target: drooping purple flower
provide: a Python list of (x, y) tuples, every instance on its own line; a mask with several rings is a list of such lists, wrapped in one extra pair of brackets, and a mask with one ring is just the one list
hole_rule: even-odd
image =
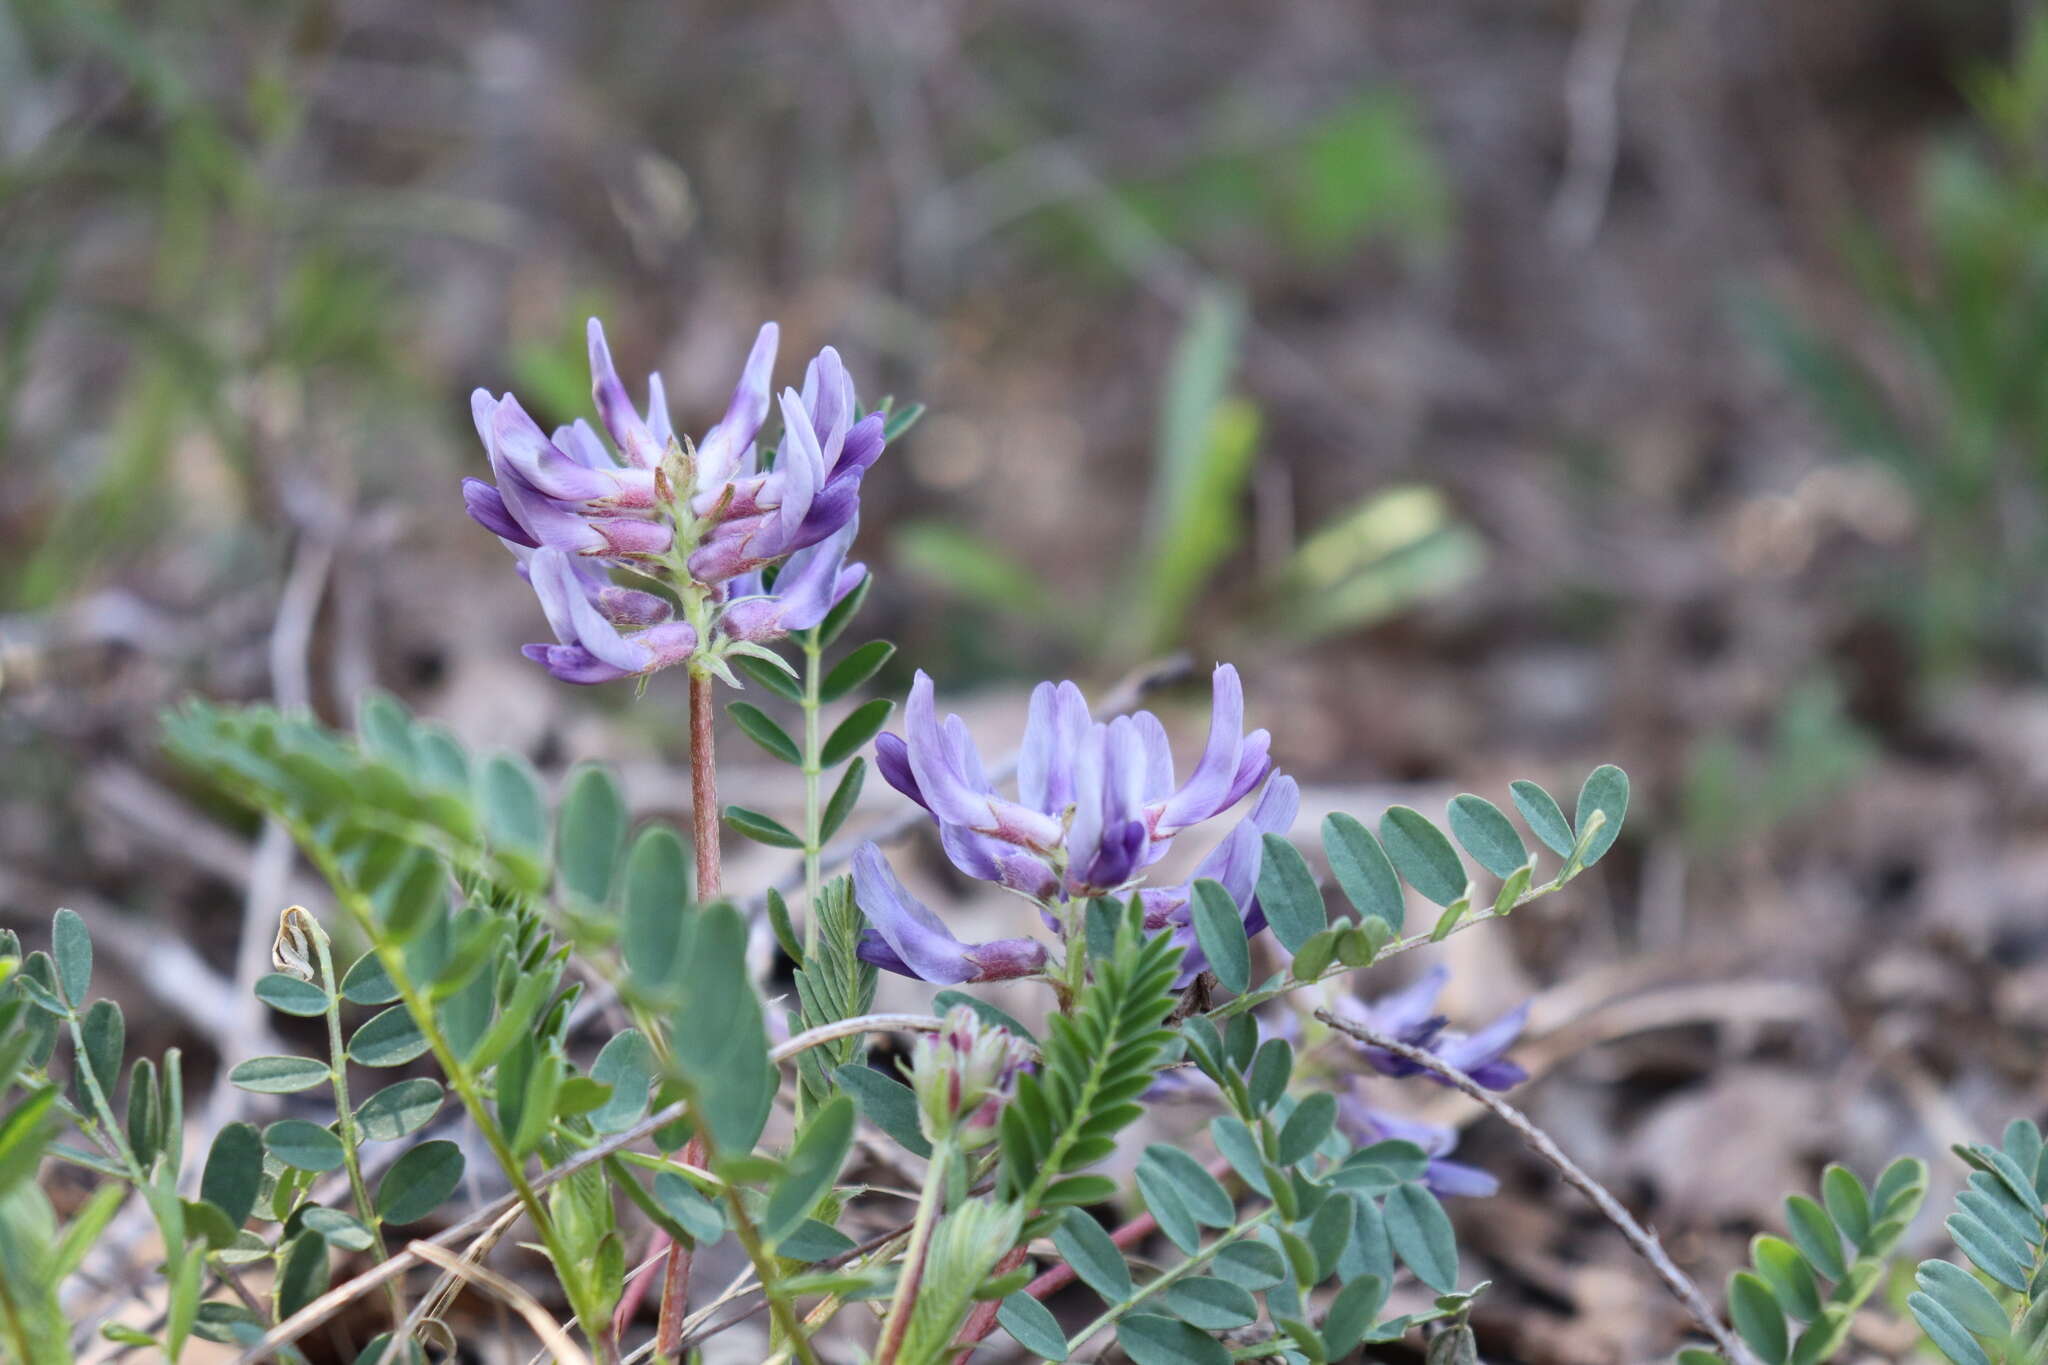
[[(1097, 722), (1074, 683), (1041, 684), (1032, 695), (1020, 756), (1016, 795), (1004, 795), (990, 781), (964, 722), (957, 716), (938, 717), (930, 678), (919, 672), (904, 709), (904, 735), (884, 734), (876, 739), (875, 765), (887, 781), (934, 816), (946, 854), (961, 871), (1036, 900), (1049, 927), (1060, 926), (1059, 907), (1075, 900), (1128, 893), (1169, 849), (1176, 834), (1223, 812), (1256, 789), (1272, 772), (1267, 732), (1243, 733), (1243, 698), (1236, 670), (1221, 664), (1214, 672), (1212, 722), (1204, 753), (1186, 782), (1177, 783), (1165, 726), (1148, 711)], [(1266, 924), (1253, 896), (1264, 833), (1287, 830), (1298, 808), (1298, 791), (1291, 779), (1275, 778), (1237, 829), (1206, 857), (1195, 876), (1221, 880), (1246, 914), (1249, 933)], [(1183, 963), (1188, 980), (1204, 967), (1188, 924), (1189, 884), (1143, 891), (1149, 929), (1172, 932), (1193, 952)]]
[(875, 845), (868, 842), (856, 852), (852, 865), (856, 901), (872, 926), (864, 930), (857, 950), (860, 959), (874, 966), (930, 982), (948, 985), (1015, 978), (1032, 974), (1044, 966), (1048, 953), (1043, 944), (1030, 939), (1008, 939), (968, 945), (957, 939), (930, 910), (903, 887)]
[(782, 566), (771, 588), (764, 586), (764, 575), (757, 570), (733, 579), (728, 584), (729, 601), (721, 617), (722, 632), (736, 639), (761, 642), (814, 627), (867, 576), (864, 565), (844, 562), (857, 532), (858, 520), (850, 520), (829, 538), (793, 554)]
[(905, 733), (877, 738), (877, 766), (888, 781), (932, 813), (960, 870), (1047, 901), (1117, 894), (1166, 854), (1175, 834), (1230, 807), (1257, 786), (1271, 770), (1266, 731), (1243, 735), (1243, 695), (1235, 669), (1226, 664), (1215, 669), (1212, 730), (1201, 761), (1185, 783), (1177, 785), (1165, 728), (1149, 711), (1094, 722), (1080, 689), (1070, 682), (1040, 684), (1033, 692), (1020, 754), (1017, 797), (998, 794), (960, 717), (937, 718), (930, 678), (919, 672), (904, 711)]
[[(522, 651), (562, 681), (589, 685), (649, 673), (688, 658), (698, 644), (695, 630), (685, 622), (663, 621), (624, 635), (606, 615), (568, 557), (554, 548), (535, 550), (527, 566), (528, 574), (558, 644), (527, 644)], [(634, 599), (652, 596), (635, 593)]]
[(1429, 1160), (1423, 1180), (1436, 1195), (1486, 1197), (1498, 1193), (1499, 1180), (1488, 1172), (1466, 1164), (1445, 1159), (1457, 1146), (1459, 1136), (1455, 1129), (1401, 1116), (1373, 1107), (1353, 1094), (1339, 1097), (1339, 1125), (1346, 1135), (1361, 1146), (1387, 1140), (1408, 1141), (1421, 1148)]
[[(1441, 965), (1432, 968), (1407, 986), (1371, 1004), (1346, 995), (1334, 1004), (1337, 1015), (1406, 1044), (1431, 1052), (1488, 1089), (1507, 1090), (1527, 1078), (1526, 1070), (1504, 1057), (1525, 1026), (1528, 1010), (1526, 1003), (1470, 1035), (1447, 1030), (1448, 1017), (1436, 1012), (1436, 1001), (1449, 979), (1449, 969)], [(1360, 1043), (1355, 1046), (1375, 1070), (1392, 1077), (1426, 1074), (1440, 1085), (1449, 1083), (1418, 1063), (1378, 1047)]]

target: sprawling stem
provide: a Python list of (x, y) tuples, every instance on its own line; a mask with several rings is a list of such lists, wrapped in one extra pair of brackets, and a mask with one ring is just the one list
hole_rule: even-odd
[(950, 1165), (956, 1154), (954, 1143), (947, 1139), (936, 1144), (929, 1164), (894, 1296), (876, 1352), (876, 1365), (893, 1365), (904, 1340), (922, 1279), (932, 1233), (945, 1200)]
[[(304, 917), (314, 926), (312, 936), (317, 950), (321, 981), (327, 999), (325, 1013), (330, 1053), (330, 1075), (346, 1172), (359, 1219), (371, 1233), (377, 1260), (381, 1262), (389, 1255), (382, 1227), (362, 1173), (359, 1150), (362, 1138), (350, 1099), (346, 1078), (347, 1058), (340, 1021), (340, 996), (327, 933), (309, 916)], [(397, 1280), (386, 1281), (386, 1292), (393, 1319), (394, 1338), (402, 1331), (408, 1314)]]

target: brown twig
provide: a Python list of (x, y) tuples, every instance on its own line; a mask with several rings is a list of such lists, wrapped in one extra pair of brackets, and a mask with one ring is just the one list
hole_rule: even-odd
[(1566, 1182), (1581, 1192), (1653, 1269), (1668, 1289), (1730, 1360), (1739, 1365), (1756, 1365), (1756, 1360), (1743, 1342), (1720, 1318), (1697, 1285), (1671, 1261), (1653, 1232), (1646, 1229), (1601, 1185), (1590, 1177), (1524, 1114), (1433, 1053), (1318, 1009), (1315, 1018), (1356, 1040), (1401, 1057), (1440, 1076), (1513, 1128), (1529, 1148), (1551, 1164)]

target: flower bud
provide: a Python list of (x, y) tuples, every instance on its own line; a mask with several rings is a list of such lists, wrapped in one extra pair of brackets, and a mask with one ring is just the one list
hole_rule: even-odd
[(971, 1008), (962, 1004), (948, 1012), (938, 1033), (921, 1036), (915, 1045), (909, 1071), (912, 1088), (918, 1100), (921, 1130), (932, 1143), (951, 1141), (970, 1151), (994, 1139), (1001, 1110), (1013, 1092), (1016, 1076), (1030, 1058), (1029, 1045), (1004, 1028), (987, 1023)]

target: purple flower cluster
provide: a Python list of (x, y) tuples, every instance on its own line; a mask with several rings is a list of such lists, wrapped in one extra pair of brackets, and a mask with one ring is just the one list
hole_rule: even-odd
[[(676, 438), (659, 375), (650, 376), (648, 409), (637, 410), (616, 372), (600, 323), (589, 323), (589, 353), (595, 403), (610, 446), (582, 419), (546, 435), (515, 398), (476, 391), (471, 407), (496, 483), (467, 478), (462, 486), (468, 513), (505, 543), (540, 600), (557, 643), (527, 645), (524, 652), (565, 682), (593, 683), (646, 674), (732, 642), (756, 644), (815, 625), (866, 576), (864, 567), (845, 561), (857, 528), (860, 480), (884, 450), (882, 414), (860, 415), (853, 383), (837, 353), (828, 346), (809, 363), (801, 389), (785, 389), (778, 400), (784, 428), (771, 465), (755, 443), (768, 416), (777, 328), (762, 326), (723, 418), (696, 444)], [(684, 601), (684, 620), (666, 597), (614, 584), (613, 572), (622, 569), (663, 581)]]
[[(1177, 835), (1224, 812), (1266, 783), (1252, 810), (1196, 871), (1196, 877), (1214, 877), (1232, 891), (1253, 934), (1266, 924), (1253, 896), (1264, 833), (1287, 829), (1299, 804), (1293, 780), (1272, 774), (1267, 731), (1244, 733), (1242, 688), (1234, 668), (1222, 664), (1214, 672), (1211, 731), (1202, 755), (1184, 782), (1178, 782), (1164, 725), (1149, 711), (1096, 722), (1078, 686), (1044, 682), (1032, 694), (1013, 798), (997, 792), (960, 717), (937, 717), (931, 680), (919, 672), (906, 705), (904, 735), (884, 734), (876, 740), (876, 766), (888, 782), (932, 814), (949, 859), (965, 874), (1001, 886), (1036, 902), (1049, 929), (1060, 930), (1072, 902), (1126, 893), (1168, 850)], [(854, 861), (856, 899), (872, 925), (860, 946), (863, 959), (892, 971), (947, 984), (1028, 975), (1045, 965), (1046, 947), (1031, 938), (964, 945), (898, 882), (871, 844)], [(1144, 891), (1148, 928), (1174, 931), (1193, 952), (1189, 885)], [(1183, 963), (1190, 979), (1203, 965), (1198, 956)]]

